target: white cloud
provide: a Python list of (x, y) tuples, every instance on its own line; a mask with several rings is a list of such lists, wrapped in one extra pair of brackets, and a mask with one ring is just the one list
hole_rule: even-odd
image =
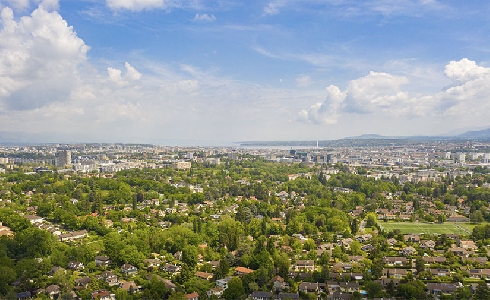
[(196, 21), (215, 21), (216, 19), (216, 17), (214, 15), (202, 14), (197, 13), (194, 18), (193, 20)]
[(401, 76), (397, 76), (386, 73), (370, 72), (367, 76), (351, 81), (347, 89), (346, 108), (347, 111), (362, 113), (367, 113), (382, 108), (390, 109), (399, 100), (407, 97), (407, 95), (399, 90), (401, 86), (408, 83), (408, 78)]
[(280, 12), (280, 8), (284, 6), (286, 4), (284, 0), (278, 0), (270, 2), (263, 10), (264, 14), (265, 15), (275, 15), (279, 13)]
[(146, 9), (161, 8), (165, 8), (166, 4), (164, 0), (106, 0), (106, 4), (110, 9), (117, 10), (124, 9), (129, 10), (138, 11)]
[(137, 81), (141, 79), (142, 75), (140, 72), (139, 72), (127, 62), (125, 62), (126, 73), (123, 77), (122, 74), (122, 70), (111, 67), (107, 67), (108, 77), (109, 81), (114, 83), (118, 85), (119, 86), (125, 85), (132, 81)]
[(127, 62), (125, 62), (126, 74), (126, 78), (127, 76), (128, 80), (133, 81), (140, 80), (142, 76), (142, 74), (140, 73), (133, 67)]
[(473, 61), (465, 58), (459, 61), (452, 61), (446, 65), (444, 72), (448, 78), (454, 81), (454, 85), (440, 92), (432, 94), (411, 96), (401, 88), (409, 83), (409, 79), (404, 76), (398, 76), (386, 73), (371, 72), (365, 76), (351, 81), (343, 93), (337, 86), (328, 86), (327, 91), (327, 96), (324, 102), (320, 102), (300, 111), (298, 121), (316, 124), (332, 124), (337, 122), (342, 115), (351, 114), (363, 114), (381, 117), (395, 117), (408, 119), (413, 118), (431, 119), (436, 118), (444, 119), (450, 116), (455, 119), (464, 120), (466, 124), (473, 124), (477, 125), (488, 124), (488, 118), (487, 113), (490, 108), (490, 69), (478, 65)]
[(0, 31), (0, 98), (7, 107), (23, 110), (42, 106), (54, 101), (65, 101), (71, 90), (78, 80), (77, 70), (78, 66), (86, 61), (86, 54), (89, 48), (77, 35), (74, 31), (56, 11), (48, 12), (41, 5), (28, 16), (21, 17), (19, 21), (15, 21), (13, 11), (7, 7), (1, 10), (1, 15), (3, 27)]
[(317, 103), (311, 106), (308, 110), (304, 110), (300, 111), (299, 115), (298, 120), (309, 123), (318, 124), (336, 124), (341, 113), (341, 106), (346, 97), (345, 93), (340, 91), (340, 89), (336, 86), (332, 85), (326, 88), (327, 93), (327, 97), (323, 103)]
[(451, 61), (445, 68), (445, 75), (449, 78), (456, 82), (465, 82), (477, 79), (490, 73), (490, 68), (487, 68), (477, 65), (476, 62), (468, 60), (467, 58), (463, 58), (462, 60), (458, 61)]

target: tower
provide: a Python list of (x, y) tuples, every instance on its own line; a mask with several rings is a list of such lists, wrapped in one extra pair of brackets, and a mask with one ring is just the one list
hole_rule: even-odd
[(69, 150), (59, 150), (57, 153), (56, 166), (61, 167), (70, 166), (71, 164), (71, 151)]

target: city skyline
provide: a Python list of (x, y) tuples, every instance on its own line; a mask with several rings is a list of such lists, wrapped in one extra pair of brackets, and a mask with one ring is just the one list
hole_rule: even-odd
[(487, 58), (489, 48), (489, 3), (426, 0), (320, 1), (242, 1), (154, 0), (58, 1), (0, 0), (0, 136), (49, 142), (124, 142), (164, 144), (170, 142), (209, 145), (251, 140), (328, 140), (371, 133), (392, 136), (435, 135), (487, 128), (490, 102), (490, 64)]

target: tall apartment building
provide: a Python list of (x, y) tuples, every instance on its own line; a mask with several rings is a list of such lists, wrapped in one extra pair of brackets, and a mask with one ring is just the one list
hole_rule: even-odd
[(56, 165), (56, 166), (60, 167), (71, 166), (71, 151), (69, 150), (60, 150), (57, 152)]

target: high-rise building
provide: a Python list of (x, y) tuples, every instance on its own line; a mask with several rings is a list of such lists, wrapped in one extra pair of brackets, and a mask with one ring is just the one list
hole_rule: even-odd
[(237, 155), (236, 150), (232, 150), (232, 151), (228, 153), (228, 159), (233, 160), (237, 160)]
[(69, 150), (59, 150), (57, 153), (56, 166), (60, 167), (71, 166), (71, 151)]

